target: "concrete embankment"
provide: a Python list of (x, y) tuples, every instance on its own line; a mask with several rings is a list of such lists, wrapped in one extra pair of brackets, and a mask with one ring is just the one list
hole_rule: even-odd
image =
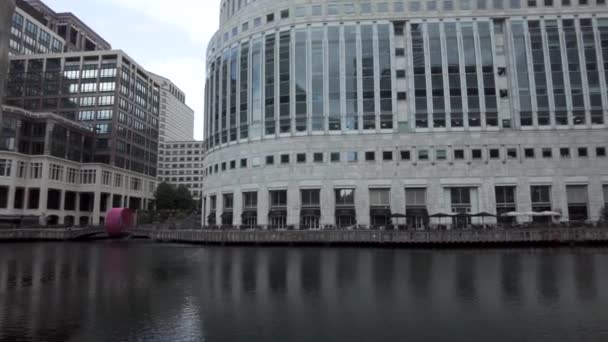
[(100, 228), (72, 228), (68, 229), (64, 228), (60, 229), (38, 228), (35, 229), (27, 228), (21, 229), (0, 229), (0, 242), (5, 241), (57, 241), (76, 240), (93, 236), (99, 234), (103, 234), (104, 230)]
[(247, 245), (345, 245), (378, 246), (386, 245), (401, 246), (436, 246), (465, 245), (471, 246), (514, 245), (548, 245), (571, 244), (608, 244), (608, 227), (602, 228), (524, 229), (500, 230), (435, 231), (389, 231), (367, 230), (356, 231), (340, 230), (324, 230), (320, 231), (308, 230), (297, 231), (289, 230), (245, 230), (241, 231), (233, 230), (176, 230), (172, 231), (154, 230), (133, 230), (131, 234), (141, 237), (147, 237), (156, 241), (228, 245), (232, 244)]

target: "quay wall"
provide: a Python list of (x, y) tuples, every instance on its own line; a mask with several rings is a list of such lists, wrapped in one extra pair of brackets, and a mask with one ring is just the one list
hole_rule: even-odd
[(228, 230), (138, 230), (132, 231), (133, 235), (152, 239), (158, 241), (228, 245), (232, 244), (249, 245), (344, 245), (379, 246), (386, 245), (405, 246), (428, 245), (505, 245), (528, 244), (532, 245), (557, 244), (608, 244), (608, 228), (565, 228), (561, 229), (527, 229), (505, 230), (461, 231), (372, 231), (368, 230), (354, 231), (336, 230), (308, 231), (264, 231), (248, 230), (244, 231)]

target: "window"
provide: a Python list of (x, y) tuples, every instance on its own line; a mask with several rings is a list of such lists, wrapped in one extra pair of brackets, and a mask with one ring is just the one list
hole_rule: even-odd
[(247, 160), (248, 159), (244, 158), (240, 160), (240, 167), (243, 168), (247, 168)]
[(588, 151), (586, 147), (580, 147), (577, 149), (578, 153), (578, 157), (579, 157), (583, 158), (588, 157)]
[(350, 162), (354, 162), (358, 161), (358, 153), (353, 151), (349, 152), (347, 152), (347, 161)]
[(59, 165), (51, 164), (49, 170), (49, 179), (51, 180), (58, 181), (62, 181), (63, 179), (63, 173), (64, 167)]
[(230, 161), (230, 169), (235, 169), (236, 167), (236, 161), (234, 160), (232, 161)]
[(268, 156), (266, 156), (266, 165), (273, 165), (274, 163), (274, 156), (270, 155)]
[(391, 151), (383, 151), (382, 155), (383, 157), (383, 161), (392, 161), (393, 159), (393, 152)]
[(297, 161), (297, 163), (306, 163), (306, 154), (304, 153), (298, 153), (296, 157)]
[(482, 159), (483, 154), (481, 149), (473, 149), (472, 152), (472, 159), (476, 159), (477, 160)]
[(401, 69), (397, 69), (399, 70), (396, 70), (396, 77), (399, 78), (404, 78), (406, 77), (406, 73), (405, 70)]
[(272, 23), (274, 20), (274, 13), (269, 13), (271, 14), (267, 14), (266, 19), (267, 23)]
[(81, 170), (80, 173), (80, 184), (95, 184), (96, 182), (96, 170)]
[(490, 149), (489, 152), (490, 158), (493, 159), (499, 159), (500, 157), (500, 150), (498, 149)]
[(566, 148), (568, 147), (564, 148), (560, 148), (560, 156), (563, 158), (570, 158), (570, 148)]
[(12, 160), (4, 159), (0, 159), (0, 176), (6, 177), (10, 177), (11, 175)]
[[(531, 193), (532, 211), (537, 212), (547, 211), (551, 211), (551, 187), (547, 185), (536, 185), (531, 187)], [(542, 221), (540, 218), (535, 221)]]
[(323, 163), (323, 153), (314, 153), (313, 155), (313, 159), (315, 163)]
[(606, 148), (604, 147), (597, 147), (596, 150), (596, 156), (599, 157), (606, 157)]
[(438, 150), (436, 150), (436, 160), (442, 161), (447, 159), (447, 151), (442, 149)]
[(411, 154), (409, 150), (402, 150), (401, 152), (400, 150), (401, 160), (404, 161), (409, 161), (411, 158)]
[(495, 189), (496, 205), (497, 219), (499, 223), (514, 223), (515, 220), (514, 217), (507, 217), (501, 215), (506, 213), (516, 211), (516, 203), (515, 199), (516, 191), (516, 186), (496, 186)]
[(320, 189), (304, 189), (302, 190), (301, 191), (301, 203), (302, 207), (319, 207), (320, 205)]
[(377, 207), (389, 207), (390, 205), (390, 190), (388, 189), (370, 189), (370, 206)]
[(406, 208), (417, 207), (426, 207), (426, 188), (407, 188), (405, 192), (406, 194)]
[(336, 206), (354, 206), (354, 202), (355, 190), (353, 189), (335, 189), (335, 194)]
[(232, 211), (233, 207), (233, 194), (223, 194), (223, 210), (226, 211)]
[(465, 151), (461, 149), (456, 149), (458, 150), (454, 150), (454, 159), (457, 160), (464, 160), (465, 158)]
[(104, 185), (109, 186), (111, 181), (112, 175), (112, 173), (108, 171), (102, 171), (102, 185)]
[(507, 156), (511, 159), (517, 159), (517, 149), (512, 148), (508, 148), (510, 149), (507, 149)]
[(535, 152), (533, 148), (527, 148), (525, 149), (524, 150), (524, 154), (526, 158), (535, 158)]
[(570, 221), (586, 221), (588, 218), (588, 206), (587, 204), (588, 200), (587, 185), (568, 185), (566, 188), (567, 194), (568, 208), (568, 212)]
[[(307, 7), (303, 6), (297, 6), (295, 10), (295, 16), (298, 17), (303, 17), (307, 15), (308, 13)], [(315, 14), (313, 15), (317, 15), (319, 14)], [(314, 11), (314, 8), (313, 9)]]
[(333, 152), (330, 154), (330, 158), (331, 162), (340, 162), (340, 153), (338, 152)]
[[(395, 53), (396, 56), (405, 56), (405, 49), (403, 48), (396, 48)], [(405, 70), (402, 71), (405, 73)], [(405, 78), (405, 75), (404, 76)]]
[(288, 164), (290, 161), (290, 155), (288, 154), (283, 154), (282, 156), (281, 154), (280, 161), (281, 159), (281, 164)]
[(285, 19), (289, 18), (289, 10), (287, 9), (283, 10), (282, 10), (280, 14), (281, 14), (281, 19)]
[(550, 148), (543, 148), (542, 151), (542, 157), (545, 158), (552, 158), (552, 149)]
[(30, 168), (30, 178), (34, 179), (38, 179), (42, 178), (42, 163), (31, 163)]
[(373, 151), (368, 151), (366, 152), (365, 153), (365, 160), (368, 161), (375, 161), (375, 152)]
[(275, 191), (270, 191), (270, 206), (273, 207), (283, 207), (287, 206), (287, 190), (273, 190)]
[(337, 4), (329, 4), (327, 8), (327, 11), (328, 15), (338, 15), (339, 13), (339, 8)]
[(119, 188), (121, 188), (123, 185), (123, 176), (119, 174), (115, 174), (114, 177), (114, 187)]
[(257, 208), (257, 192), (244, 192), (243, 195), (243, 206), (245, 209), (250, 208)]
[(428, 150), (419, 150), (418, 153), (418, 160), (425, 161), (427, 161), (429, 158), (429, 154)]

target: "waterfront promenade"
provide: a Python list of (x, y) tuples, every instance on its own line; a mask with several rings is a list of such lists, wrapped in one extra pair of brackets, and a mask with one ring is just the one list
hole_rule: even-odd
[(157, 241), (228, 245), (232, 244), (255, 245), (346, 245), (377, 246), (390, 245), (394, 246), (455, 245), (507, 245), (528, 244), (532, 245), (555, 244), (608, 244), (608, 227), (582, 228), (539, 228), (505, 229), (431, 231), (336, 230), (157, 230), (137, 229), (130, 231), (134, 236), (149, 238)]
[[(336, 245), (379, 246), (449, 246), (461, 245), (465, 246), (522, 245), (604, 244), (608, 244), (608, 227), (535, 228), (464, 230), (436, 230), (414, 231), (379, 230), (215, 230), (185, 229), (175, 230), (136, 228), (125, 231), (125, 236), (154, 240), (160, 242), (228, 245)], [(67, 241), (76, 240), (80, 241), (94, 238), (107, 237), (102, 227), (88, 227), (84, 228), (65, 228), (57, 229), (41, 228), (0, 230), (0, 241)]]

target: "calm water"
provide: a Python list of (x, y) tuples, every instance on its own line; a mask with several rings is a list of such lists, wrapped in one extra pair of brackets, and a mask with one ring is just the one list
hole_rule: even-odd
[(608, 249), (482, 250), (419, 250), (312, 248), (299, 249), (157, 245), (145, 242), (101, 242), (86, 244), (0, 244), (0, 341), (301, 341), (312, 342), (335, 341), (565, 341), (608, 341)]

